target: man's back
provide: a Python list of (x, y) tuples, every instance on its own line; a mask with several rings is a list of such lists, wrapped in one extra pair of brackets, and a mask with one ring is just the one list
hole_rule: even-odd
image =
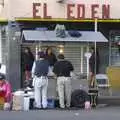
[(58, 76), (62, 76), (69, 77), (70, 75), (70, 71), (73, 71), (73, 67), (71, 63), (69, 61), (65, 60), (61, 60), (61, 61), (56, 62), (54, 66), (53, 72)]
[(35, 71), (35, 75), (39, 77), (40, 76), (47, 76), (48, 72), (48, 70), (49, 64), (47, 60), (37, 60), (36, 63)]

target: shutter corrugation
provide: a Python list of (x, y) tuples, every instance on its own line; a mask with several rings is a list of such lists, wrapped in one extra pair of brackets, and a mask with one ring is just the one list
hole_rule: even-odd
[[(67, 45), (66, 45), (64, 49), (64, 53), (66, 58), (67, 59), (71, 61), (74, 67), (75, 72), (77, 73), (81, 73), (81, 59), (83, 59), (83, 73), (86, 73), (87, 69), (86, 58), (85, 59), (84, 55), (87, 49), (87, 46), (84, 46), (84, 48), (83, 46), (79, 44), (78, 46), (77, 43), (75, 44), (71, 45), (73, 46), (69, 45), (71, 46)], [(81, 58), (81, 48), (82, 46), (83, 48), (83, 58)]]

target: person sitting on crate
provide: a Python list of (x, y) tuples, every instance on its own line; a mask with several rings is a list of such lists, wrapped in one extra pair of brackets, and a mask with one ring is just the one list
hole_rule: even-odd
[(1, 103), (0, 104), (1, 104), (4, 110), (9, 110), (11, 106), (12, 96), (11, 87), (10, 83), (6, 80), (5, 79), (5, 75), (1, 73), (0, 74), (0, 97), (1, 101), (0, 99)]

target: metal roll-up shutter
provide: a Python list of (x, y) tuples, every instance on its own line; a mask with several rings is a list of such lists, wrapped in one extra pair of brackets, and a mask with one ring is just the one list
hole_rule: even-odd
[[(65, 45), (64, 52), (66, 59), (70, 60), (72, 63), (73, 64), (75, 73), (86, 73), (87, 69), (86, 58), (84, 56), (85, 51), (86, 53), (87, 47), (88, 46), (82, 46), (84, 45), (80, 44), (74, 43), (76, 44), (71, 44), (73, 45), (69, 44)], [(82, 49), (82, 53), (81, 51)]]

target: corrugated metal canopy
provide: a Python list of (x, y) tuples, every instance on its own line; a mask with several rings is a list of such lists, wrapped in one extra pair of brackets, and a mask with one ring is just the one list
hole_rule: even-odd
[(56, 35), (55, 31), (46, 31), (30, 30), (23, 30), (22, 35), (23, 36), (24, 36), (25, 41), (29, 41), (27, 42), (34, 41), (52, 41), (50, 42), (54, 41), (53, 42), (57, 41), (55, 42), (63, 41), (68, 42), (66, 41), (71, 42), (96, 42), (94, 41), (99, 42), (108, 42), (108, 41), (101, 32), (87, 31), (78, 31), (82, 34), (81, 35), (80, 37), (72, 37), (68, 34), (67, 30), (66, 32), (67, 36), (64, 38), (56, 37)]

